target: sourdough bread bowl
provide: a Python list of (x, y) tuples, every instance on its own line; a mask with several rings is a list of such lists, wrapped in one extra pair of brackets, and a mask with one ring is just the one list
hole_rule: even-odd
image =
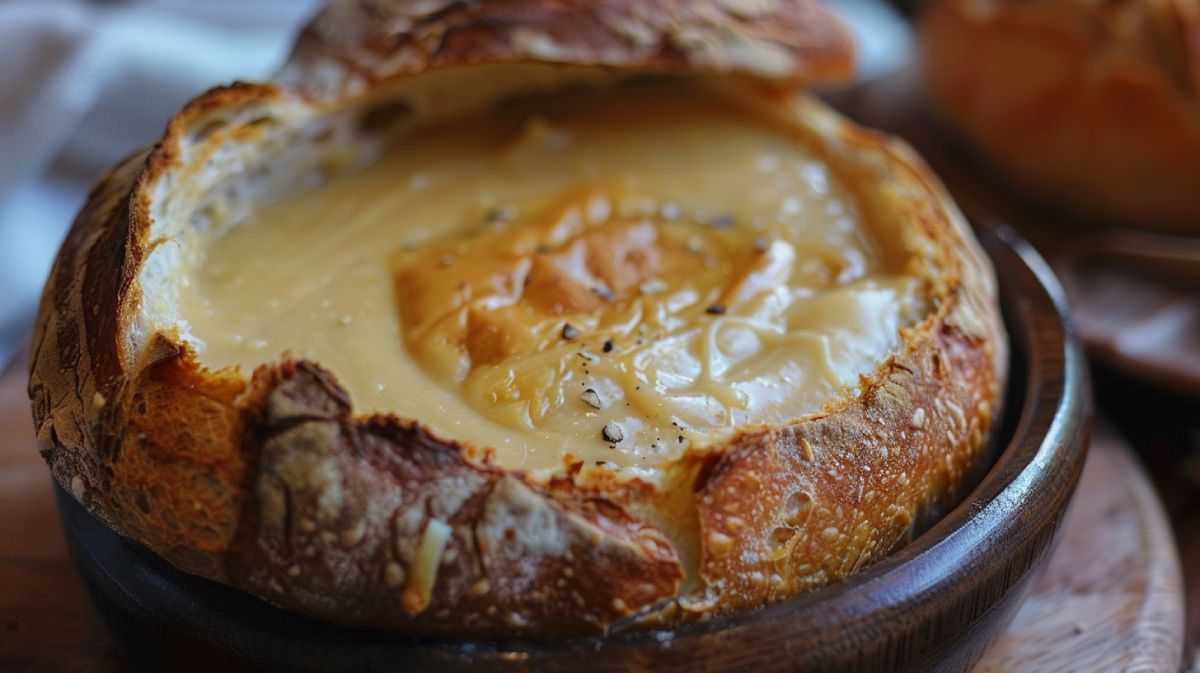
[(596, 633), (632, 624), (671, 624), (764, 605), (844, 578), (903, 544), (918, 519), (954, 503), (980, 468), (1001, 400), (1008, 359), (992, 269), (940, 184), (905, 145), (854, 126), (795, 88), (804, 82), (843, 76), (851, 64), (847, 37), (827, 11), (814, 2), (339, 2), (315, 17), (275, 82), (217, 88), (187, 104), (155, 147), (130, 157), (99, 182), (67, 237), (46, 287), (35, 333), (29, 388), (39, 444), (58, 482), (93, 514), (187, 572), (229, 584), (290, 610), (349, 625), (455, 638)]
[(935, 113), (1006, 182), (1038, 200), (1077, 215), (1078, 221), (1182, 232), (1200, 232), (1200, 4), (1192, 0), (1139, 0), (1117, 3), (1059, 0), (1037, 3), (1000, 0), (932, 0), (922, 5), (918, 23), (921, 71)]

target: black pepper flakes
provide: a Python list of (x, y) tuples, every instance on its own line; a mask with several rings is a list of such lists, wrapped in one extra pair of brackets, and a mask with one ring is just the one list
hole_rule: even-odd
[(613, 444), (619, 443), (624, 440), (624, 436), (622, 428), (618, 425), (614, 423), (609, 423), (604, 426), (601, 433), (604, 440)]
[(615, 298), (613, 291), (606, 286), (602, 285), (591, 288), (592, 293), (606, 300), (611, 301)]
[(485, 214), (485, 220), (489, 223), (493, 224), (507, 222), (513, 219), (515, 213), (512, 208), (504, 207), (495, 207), (487, 210)]
[(598, 409), (602, 408), (602, 400), (596, 390), (592, 388), (588, 388), (581, 394), (580, 398), (584, 403), (593, 408)]
[(721, 213), (707, 218), (706, 224), (716, 228), (728, 228), (733, 226), (735, 222), (734, 217), (728, 213)]
[(561, 335), (563, 339), (568, 341), (576, 339), (580, 334), (580, 330), (569, 323), (565, 323), (562, 329)]
[(717, 315), (724, 315), (726, 312), (726, 307), (721, 304), (715, 304), (708, 306), (705, 310), (706, 314)]
[(605, 341), (602, 347), (603, 352), (608, 353), (614, 349), (614, 342), (610, 339)]

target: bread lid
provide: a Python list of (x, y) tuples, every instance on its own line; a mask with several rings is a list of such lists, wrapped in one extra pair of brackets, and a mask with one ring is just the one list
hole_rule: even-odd
[(443, 69), (483, 64), (543, 63), (612, 69), (728, 76), (786, 85), (846, 79), (852, 70), (852, 46), (848, 33), (832, 13), (818, 0), (721, 0), (713, 2), (620, 0), (612, 2), (521, 0), (455, 2), (448, 0), (415, 1), (364, 0), (332, 2), (306, 28), (278, 78), (318, 98), (328, 99), (372, 89), (385, 81)]

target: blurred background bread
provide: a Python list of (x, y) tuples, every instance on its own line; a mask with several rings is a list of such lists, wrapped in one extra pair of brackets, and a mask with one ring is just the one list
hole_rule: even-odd
[(929, 0), (919, 14), (920, 67), (932, 105), (942, 120), (1005, 182), (1038, 201), (1061, 207), (1084, 220), (1159, 230), (1200, 232), (1200, 4), (1195, 0), (1053, 0), (1034, 2), (995, 0)]

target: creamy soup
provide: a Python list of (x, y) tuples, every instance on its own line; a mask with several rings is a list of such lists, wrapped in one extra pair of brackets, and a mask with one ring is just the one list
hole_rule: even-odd
[(251, 368), (287, 354), (317, 361), (335, 373), (359, 412), (387, 412), (421, 421), (441, 436), (492, 449), (502, 465), (539, 470), (587, 460), (635, 470), (670, 459), (718, 429), (760, 422), (781, 422), (820, 410), (824, 401), (855, 384), (899, 343), (899, 329), (920, 319), (925, 309), (921, 282), (904, 272), (908, 263), (893, 233), (863, 219), (854, 194), (816, 149), (788, 129), (717, 95), (683, 85), (645, 84), (510, 104), (482, 116), (413, 131), (367, 168), (260, 209), (211, 245), (180, 300), (206, 366)]

